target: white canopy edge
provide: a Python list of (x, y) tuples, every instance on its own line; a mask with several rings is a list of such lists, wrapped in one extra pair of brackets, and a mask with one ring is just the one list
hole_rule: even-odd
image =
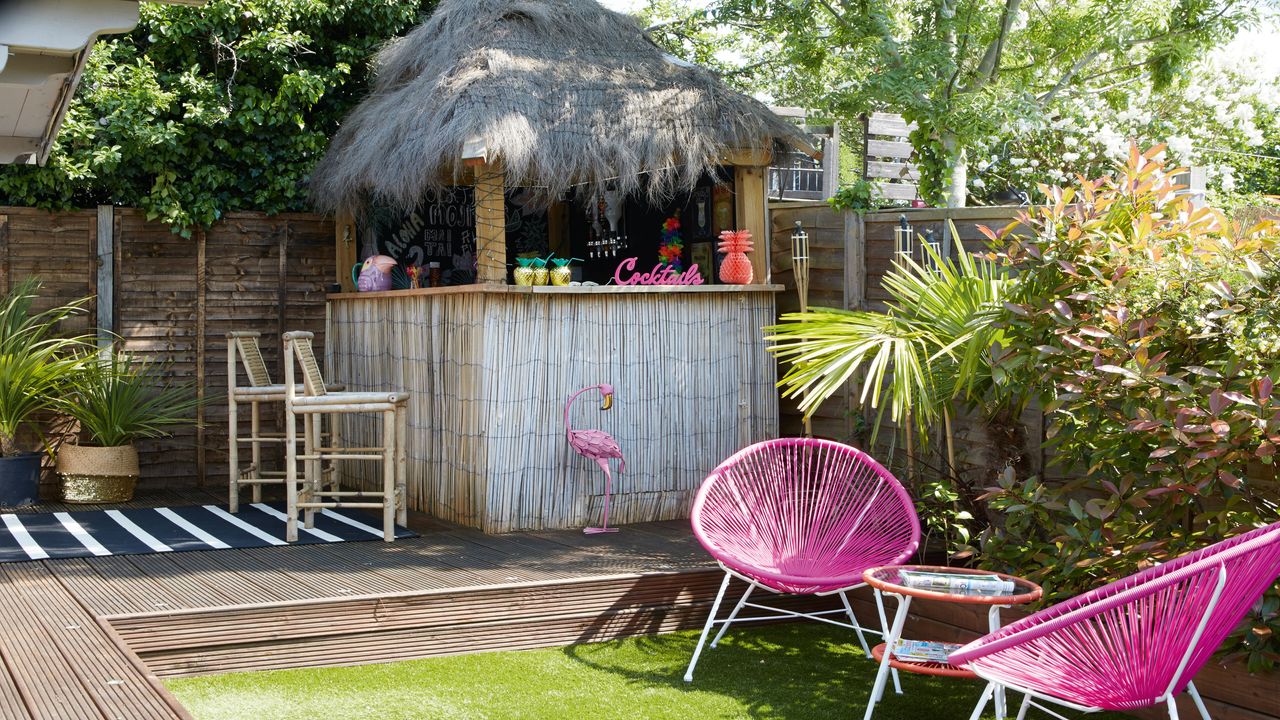
[[(94, 42), (100, 35), (128, 32), (137, 25), (139, 14), (138, 0), (10, 0), (0, 4), (0, 163), (45, 164)], [(202, 5), (205, 0), (156, 0), (170, 4)]]

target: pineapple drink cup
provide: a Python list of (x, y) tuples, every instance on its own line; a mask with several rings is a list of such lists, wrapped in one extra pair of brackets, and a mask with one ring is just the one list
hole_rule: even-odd
[(516, 261), (518, 265), (514, 271), (514, 279), (517, 286), (533, 286), (535, 278), (535, 272), (533, 266), (533, 259), (529, 258), (517, 258)]
[(547, 260), (542, 258), (534, 258), (532, 262), (533, 279), (531, 284), (540, 286), (548, 284), (549, 278), (549, 271), (547, 267)]
[(551, 260), (554, 267), (550, 270), (550, 283), (554, 286), (568, 286), (572, 279), (572, 273), (569, 265), (573, 259), (561, 258), (555, 258)]

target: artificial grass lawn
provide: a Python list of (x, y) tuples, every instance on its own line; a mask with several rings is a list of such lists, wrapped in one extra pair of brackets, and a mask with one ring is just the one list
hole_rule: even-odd
[[(550, 719), (633, 720), (751, 718), (784, 720), (861, 718), (877, 670), (846, 631), (813, 622), (733, 628), (717, 648), (704, 651), (691, 685), (681, 679), (697, 638), (696, 631), (529, 651), (486, 653), (354, 667), (258, 672), (169, 680), (168, 687), (198, 720), (351, 720)], [(967, 720), (982, 688), (979, 682), (903, 674), (904, 696), (894, 695), (891, 682), (875, 714), (876, 720)], [(1091, 720), (1120, 719), (1120, 715), (1097, 714)], [(1021, 696), (1009, 697), (1014, 713)], [(1033, 709), (1028, 718), (1048, 717)]]

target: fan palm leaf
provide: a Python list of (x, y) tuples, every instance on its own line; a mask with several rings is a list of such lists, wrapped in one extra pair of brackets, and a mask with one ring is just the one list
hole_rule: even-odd
[(1013, 284), (991, 261), (970, 254), (960, 245), (957, 259), (941, 257), (925, 243), (929, 267), (908, 257), (900, 258), (882, 283), (892, 299), (884, 312), (815, 308), (808, 312), (784, 314), (778, 324), (764, 329), (771, 353), (790, 366), (779, 384), (785, 398), (797, 398), (806, 418), (849, 382), (853, 382), (861, 403), (879, 411), (873, 429), (873, 440), (886, 412), (896, 424), (905, 424), (910, 416), (921, 429), (947, 411), (953, 399), (983, 392), (991, 381), (991, 348), (1002, 340), (992, 321)]

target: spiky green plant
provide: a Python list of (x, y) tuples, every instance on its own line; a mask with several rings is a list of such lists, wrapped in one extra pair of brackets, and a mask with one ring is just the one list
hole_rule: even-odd
[(29, 277), (20, 281), (0, 298), (0, 455), (8, 457), (24, 452), (18, 436), (27, 427), (39, 434), (33, 423), (40, 412), (50, 409), (56, 399), (65, 392), (69, 382), (83, 367), (92, 341), (88, 336), (62, 337), (57, 335), (59, 322), (83, 310), (88, 298), (40, 312), (33, 312), (32, 307), (42, 286), (37, 279)]
[(124, 352), (118, 352), (86, 364), (75, 380), (73, 390), (56, 402), (58, 410), (78, 420), (83, 433), (91, 443), (107, 447), (125, 445), (139, 439), (168, 436), (173, 427), (193, 422), (192, 413), (202, 402), (192, 384), (172, 384), (166, 381), (162, 366), (138, 359)]
[(882, 283), (892, 298), (884, 312), (814, 308), (807, 312), (784, 314), (780, 323), (765, 329), (771, 352), (790, 366), (780, 382), (784, 397), (799, 398), (799, 406), (807, 418), (847, 383), (854, 382), (860, 402), (877, 410), (872, 442), (887, 411), (894, 423), (922, 428), (945, 417), (956, 398), (976, 398), (991, 389), (994, 368), (992, 349), (999, 347), (1000, 331), (990, 323), (1012, 284), (991, 261), (969, 253), (961, 245), (957, 259), (940, 257), (928, 244), (923, 244), (932, 263), (930, 268), (907, 257), (900, 257)]

